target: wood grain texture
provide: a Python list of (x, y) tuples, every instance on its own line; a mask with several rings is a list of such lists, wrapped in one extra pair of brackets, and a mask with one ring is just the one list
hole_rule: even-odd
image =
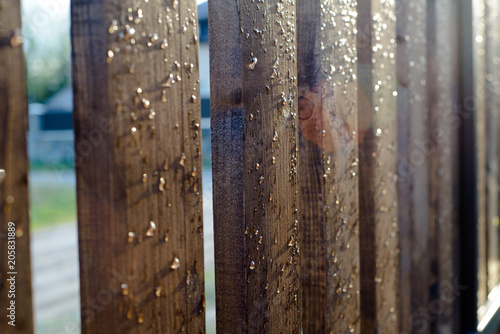
[(361, 333), (399, 333), (398, 276), (398, 258), (399, 254), (397, 192), (397, 103), (395, 93), (397, 89), (396, 72), (396, 9), (394, 1), (381, 1), (361, 0), (358, 4), (358, 110), (360, 176), (359, 178), (360, 225), (361, 290)]
[(429, 112), (427, 94), (427, 0), (415, 1), (397, 0), (397, 39), (398, 47), (397, 58), (398, 96), (398, 177), (400, 245), (400, 284), (401, 332), (408, 333), (431, 333), (431, 322), (417, 313), (428, 308), (431, 288), (431, 266), (429, 253), (429, 158), (434, 149), (429, 134)]
[(295, 2), (290, 0), (268, 2), (214, 0), (209, 3), (209, 17), (211, 69), (211, 102), (214, 192), (214, 228), (217, 317), (217, 331), (221, 333), (299, 333), (301, 328), (300, 319), (299, 253), (298, 242), (299, 206), (297, 172), (298, 136), (295, 17)]
[(309, 0), (297, 2), (299, 111), (300, 124), (299, 175), (301, 190), (301, 245), (302, 255), (301, 264), (303, 333), (347, 333), (360, 331), (359, 268), (358, 150), (357, 111), (356, 20), (357, 10), (355, 1), (325, 1)]
[[(27, 143), (26, 134), (28, 127), (28, 121), (27, 98), (21, 28), (21, 11), (19, 1), (7, 0), (0, 0), (0, 176), (0, 306), (0, 333), (32, 333), (33, 331), (29, 234), (28, 171)], [(15, 268), (9, 268), (12, 263), (8, 262), (8, 247), (13, 245), (9, 242), (9, 222), (13, 222), (16, 226), (15, 237)], [(10, 304), (11, 300), (15, 300), (15, 328), (7, 323), (12, 320), (6, 317), (11, 312), (6, 310)], [(7, 280), (15, 276), (15, 298), (11, 299), (7, 296), (12, 285)], [(9, 272), (16, 272), (16, 275), (10, 275)]]
[(196, 333), (205, 331), (204, 274), (201, 180), (200, 111), (196, 1), (173, 1), (166, 3), (159, 0), (144, 2), (110, 0), (106, 1), (74, 0), (72, 4), (72, 28), (75, 111), (75, 149), (77, 176), (82, 316), (82, 333), (168, 333), (181, 332)]
[(432, 323), (432, 332), (447, 334), (455, 333), (458, 316), (456, 312), (457, 302), (457, 292), (456, 279), (458, 275), (458, 268), (455, 259), (458, 253), (457, 237), (458, 229), (457, 213), (458, 209), (458, 187), (457, 183), (458, 171), (458, 127), (461, 120), (457, 108), (457, 80), (458, 58), (457, 33), (455, 27), (457, 23), (457, 6), (454, 0), (434, 0), (428, 2), (427, 21), (428, 83), (427, 87), (429, 104), (429, 138), (432, 149), (429, 157), (430, 171), (429, 249), (431, 256), (431, 276), (430, 305), (439, 306), (439, 312), (435, 312), (435, 319)]

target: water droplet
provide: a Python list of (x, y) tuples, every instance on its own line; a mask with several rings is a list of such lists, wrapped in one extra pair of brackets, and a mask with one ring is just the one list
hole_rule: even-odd
[(249, 267), (250, 270), (254, 270), (256, 267), (255, 262), (253, 261), (251, 261)]
[(259, 179), (259, 184), (262, 184), (264, 180), (264, 176), (260, 176)]
[(196, 169), (194, 166), (191, 172), (191, 175), (194, 179), (196, 177), (197, 173)]
[(260, 166), (260, 164), (258, 163), (256, 163), (256, 170), (259, 170)]
[(148, 176), (145, 172), (142, 176), (142, 183), (146, 183), (147, 181)]
[(185, 153), (182, 153), (181, 156), (179, 163), (183, 168), (185, 165), (186, 156)]
[(0, 169), (0, 184), (2, 183), (6, 176), (6, 171), (4, 169)]
[(149, 109), (150, 105), (150, 101), (144, 98), (140, 101), (142, 102), (142, 105), (145, 109)]
[(112, 20), (112, 24), (110, 26), (108, 30), (109, 34), (111, 34), (115, 33), (118, 29), (118, 21), (116, 20)]
[(295, 245), (295, 241), (293, 235), (292, 237), (291, 235), (290, 240), (288, 244), (289, 247), (291, 247)]
[(15, 48), (21, 46), (24, 42), (24, 38), (21, 34), (21, 33), (20, 29), (17, 29), (13, 31), (10, 37), (10, 41), (11, 47)]
[(127, 296), (129, 293), (129, 288), (127, 284), (123, 283), (122, 285), (121, 283), (121, 294), (125, 296)]
[(137, 321), (139, 324), (143, 324), (144, 322), (143, 314), (142, 313), (137, 316)]
[(16, 230), (15, 234), (17, 238), (19, 238), (23, 236), (24, 234), (23, 230), (20, 228), (16, 228)]
[(168, 242), (169, 238), (169, 232), (165, 232), (164, 237), (164, 241), (167, 242)]
[(156, 114), (154, 110), (150, 110), (148, 117), (151, 121), (152, 120), (154, 119)]
[(274, 131), (273, 140), (272, 138), (273, 142), (276, 142), (278, 139), (278, 135), (276, 131)]
[(146, 232), (146, 236), (148, 237), (152, 237), (157, 229), (156, 225), (154, 221), (150, 221), (149, 224), (148, 230)]
[(259, 60), (255, 57), (253, 57), (249, 60), (251, 61), (249, 65), (248, 66), (249, 69), (254, 70), (258, 61)]
[(382, 130), (379, 128), (377, 128), (376, 131), (376, 136), (380, 136), (382, 134)]
[(110, 63), (112, 62), (114, 56), (114, 52), (112, 50), (108, 50), (108, 55), (107, 62)]
[(135, 135), (137, 133), (137, 129), (134, 127), (132, 127), (130, 132), (131, 132), (132, 135)]
[(180, 266), (180, 261), (178, 257), (174, 257), (174, 258), (170, 267), (172, 268), (170, 269), (177, 270)]
[(164, 178), (162, 177), (160, 177), (159, 184), (159, 191), (163, 191), (165, 190), (165, 186), (166, 182)]
[(155, 293), (156, 297), (160, 297), (162, 292), (162, 288), (161, 285), (158, 285), (155, 289)]
[(127, 242), (130, 243), (132, 243), (134, 240), (136, 236), (136, 234), (135, 233), (131, 231), (132, 232), (128, 232), (127, 238)]
[(195, 103), (197, 99), (198, 98), (194, 95), (192, 95), (191, 98), (192, 103)]

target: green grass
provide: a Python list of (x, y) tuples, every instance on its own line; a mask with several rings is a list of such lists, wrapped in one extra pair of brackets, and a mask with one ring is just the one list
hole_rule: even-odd
[(30, 207), (31, 229), (34, 230), (42, 229), (63, 223), (72, 222), (76, 221), (76, 191), (74, 186), (69, 185), (41, 183), (41, 184), (30, 185)]

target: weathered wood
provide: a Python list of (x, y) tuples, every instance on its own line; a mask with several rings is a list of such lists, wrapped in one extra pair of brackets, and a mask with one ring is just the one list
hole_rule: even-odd
[(477, 186), (478, 224), (478, 249), (479, 253), (478, 278), (478, 307), (485, 304), (488, 292), (487, 281), (487, 224), (486, 220), (487, 212), (487, 190), (486, 179), (487, 157), (486, 153), (487, 147), (486, 143), (487, 137), (486, 114), (487, 108), (485, 80), (486, 76), (485, 38), (486, 28), (485, 13), (486, 15), (485, 0), (474, 2), (474, 13), (475, 17), (473, 22), (474, 26), (475, 45), (474, 46), (475, 57), (474, 61), (475, 89), (475, 105), (476, 149)]
[(460, 330), (464, 332), (477, 332), (477, 311), (478, 299), (477, 292), (478, 282), (477, 278), (478, 250), (478, 233), (477, 229), (478, 215), (477, 195), (478, 191), (477, 184), (476, 127), (475, 129), (476, 114), (474, 110), (474, 54), (476, 47), (474, 42), (475, 34), (472, 29), (473, 13), (473, 0), (461, 0), (457, 1), (458, 13), (457, 24), (454, 28), (458, 31), (458, 56), (459, 60), (458, 79), (458, 111), (460, 116), (459, 129), (459, 155), (460, 159), (459, 178), (459, 210), (458, 214), (460, 234), (460, 263), (458, 284), (467, 287), (459, 293), (460, 314)]
[(358, 94), (359, 154), (360, 174), (359, 181), (360, 225), (361, 291), (361, 333), (399, 333), (398, 296), (398, 252), (397, 163), (397, 150), (396, 75), (396, 21), (394, 1), (360, 0), (358, 4), (358, 77), (359, 85)]
[[(0, 179), (0, 328), (1, 333), (33, 333), (30, 257), (29, 236), (28, 172), (28, 164), (26, 134), (28, 126), (27, 96), (25, 78), (24, 60), (22, 48), (21, 23), (21, 11), (19, 1), (5, 0), (0, 0)], [(15, 327), (8, 324), (13, 320), (6, 317), (12, 313), (7, 308), (15, 301)], [(15, 263), (10, 262), (8, 257), (12, 250), (15, 242)], [(13, 287), (15, 291), (15, 296), (9, 296)], [(13, 232), (11, 222), (15, 224), (15, 232)]]
[(486, 94), (486, 106), (487, 110), (486, 119), (487, 134), (486, 147), (486, 172), (487, 210), (486, 215), (488, 255), (487, 262), (487, 275), (488, 293), (496, 286), (500, 283), (499, 242), (499, 189), (498, 185), (499, 181), (499, 168), (500, 150), (499, 141), (500, 119), (499, 115), (500, 99), (500, 79), (498, 67), (499, 63), (498, 52), (500, 48), (500, 32), (499, 34), (500, 7), (497, 1), (490, 0), (486, 0), (485, 6), (487, 7), (486, 16), (485, 56), (486, 76), (484, 79)]
[(75, 105), (75, 149), (77, 174), (82, 317), (82, 333), (148, 333), (201, 332), (205, 331), (204, 306), (204, 273), (201, 181), (200, 110), (198, 64), (198, 41), (196, 4), (194, 0), (165, 2), (158, 0), (143, 2), (110, 0), (106, 1), (73, 0), (72, 7), (73, 65)]
[(303, 333), (347, 333), (360, 331), (360, 315), (359, 286), (360, 274), (359, 259), (358, 162), (356, 34), (356, 22), (357, 10), (355, 1), (326, 1), (311, 0), (297, 2), (297, 32), (300, 135), (299, 160), (299, 176), (301, 188), (301, 268)]
[(297, 164), (298, 136), (295, 21), (295, 2), (291, 0), (264, 3), (247, 0), (237, 1), (209, 1), (209, 16), (211, 68), (211, 100), (214, 194), (214, 227), (217, 315), (217, 330), (221, 333), (300, 333), (300, 307), (298, 241), (299, 202), (298, 197)]
[(429, 247), (429, 157), (434, 149), (429, 136), (429, 113), (427, 97), (427, 40), (426, 36), (427, 18), (427, 0), (414, 1), (397, 0), (397, 41), (398, 45), (397, 60), (398, 94), (398, 180), (400, 244), (400, 297), (401, 324), (400, 331), (404, 333), (430, 333), (431, 323), (418, 312), (428, 309), (431, 285)]
[(429, 138), (432, 149), (429, 157), (430, 171), (429, 251), (431, 258), (431, 286), (430, 303), (435, 309), (428, 308), (429, 312), (435, 319), (432, 324), (432, 333), (452, 334), (458, 331), (456, 325), (458, 317), (456, 313), (458, 287), (456, 286), (457, 266), (455, 259), (458, 249), (456, 235), (458, 231), (457, 221), (458, 199), (457, 189), (458, 163), (458, 139), (457, 134), (460, 118), (457, 108), (457, 82), (458, 56), (456, 24), (457, 10), (456, 2), (452, 0), (433, 0), (428, 2), (427, 38), (428, 71), (429, 127)]

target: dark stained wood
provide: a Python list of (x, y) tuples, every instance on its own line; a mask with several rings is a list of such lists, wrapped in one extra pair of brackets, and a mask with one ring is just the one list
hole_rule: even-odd
[(300, 333), (300, 300), (298, 243), (299, 207), (297, 172), (298, 134), (295, 17), (295, 4), (293, 0), (265, 2), (216, 0), (209, 2), (209, 17), (211, 64), (211, 102), (214, 192), (214, 232), (217, 310), (217, 331), (223, 333)]
[(458, 111), (460, 116), (458, 141), (460, 162), (459, 175), (459, 210), (458, 214), (459, 220), (460, 266), (459, 271), (458, 284), (466, 288), (459, 293), (460, 317), (459, 329), (464, 332), (473, 332), (477, 331), (478, 281), (477, 277), (478, 259), (478, 211), (477, 198), (478, 194), (477, 181), (476, 130), (475, 126), (476, 116), (474, 109), (474, 85), (475, 81), (474, 72), (474, 51), (476, 53), (475, 34), (472, 28), (473, 14), (472, 0), (457, 0), (458, 18), (455, 28), (459, 33), (458, 44), (459, 50), (458, 54), (459, 60), (458, 81)]
[(430, 302), (439, 306), (439, 312), (433, 312), (436, 319), (432, 323), (432, 332), (447, 334), (455, 333), (454, 326), (458, 318), (456, 313), (457, 297), (455, 292), (459, 291), (456, 285), (457, 267), (454, 259), (458, 251), (456, 236), (458, 229), (456, 212), (458, 207), (457, 198), (458, 156), (457, 133), (460, 120), (457, 108), (457, 72), (458, 66), (456, 21), (457, 9), (455, 0), (434, 0), (428, 2), (427, 40), (428, 64), (428, 72), (429, 126), (429, 139), (433, 148), (429, 157), (430, 171), (429, 249), (431, 256), (431, 279)]
[(82, 317), (82, 333), (170, 333), (179, 332), (198, 333), (205, 331), (204, 274), (201, 180), (202, 172), (198, 61), (196, 0), (165, 2), (157, 0), (141, 3), (115, 0), (99, 1), (73, 0), (72, 6), (73, 67), (75, 106), (75, 148), (77, 175)]
[(384, 1), (360, 0), (358, 4), (358, 95), (359, 159), (360, 242), (361, 276), (361, 333), (399, 333), (398, 276), (398, 267), (399, 245), (398, 238), (397, 177), (397, 103), (395, 94), (397, 90), (396, 71), (396, 23), (395, 4), (391, 1)]
[(400, 292), (401, 324), (400, 331), (404, 333), (431, 333), (431, 324), (422, 315), (418, 315), (419, 309), (428, 309), (431, 286), (429, 247), (429, 158), (435, 149), (429, 137), (429, 113), (427, 95), (427, 40), (426, 36), (427, 18), (427, 0), (413, 1), (397, 0), (397, 40), (398, 46), (397, 59), (398, 95), (398, 178), (400, 245)]
[[(28, 123), (27, 99), (21, 27), (21, 11), (19, 1), (7, 0), (0, 0), (0, 176), (0, 316), (0, 333), (33, 333), (29, 232), (28, 171), (28, 164), (26, 134)], [(13, 222), (16, 226), (15, 237), (15, 268), (9, 268), (13, 264), (8, 262), (9, 240), (9, 222)], [(7, 323), (12, 320), (6, 317), (10, 312), (6, 310), (12, 299), (15, 301), (15, 328)], [(11, 287), (7, 279), (15, 278), (15, 298), (9, 298), (8, 294)], [(11, 271), (18, 274), (9, 274)]]
[(360, 331), (360, 306), (359, 293), (360, 269), (359, 265), (358, 154), (356, 36), (355, 32), (357, 10), (355, 1), (329, 1), (310, 0), (297, 2), (297, 32), (300, 135), (299, 160), (299, 176), (301, 188), (301, 266), (303, 333), (347, 333)]

